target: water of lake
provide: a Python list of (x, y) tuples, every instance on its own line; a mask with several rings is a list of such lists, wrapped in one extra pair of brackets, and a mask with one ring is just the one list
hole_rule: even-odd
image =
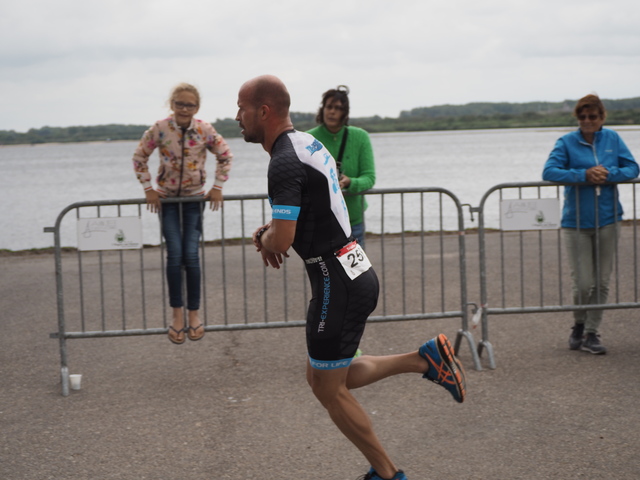
[[(43, 232), (44, 227), (53, 226), (59, 213), (70, 204), (84, 201), (140, 198), (145, 195), (132, 170), (131, 158), (137, 142), (122, 142), (57, 144), (0, 147), (0, 165), (5, 178), (3, 207), (0, 216), (0, 249), (19, 250), (53, 246), (53, 234)], [(557, 138), (571, 129), (564, 128), (512, 129), (376, 134), (371, 135), (376, 161), (377, 177), (376, 188), (442, 187), (454, 193), (462, 203), (478, 206), (485, 192), (498, 183), (539, 181), (544, 163)], [(230, 178), (225, 187), (225, 194), (265, 193), (268, 156), (259, 145), (245, 143), (242, 139), (233, 138), (228, 140), (234, 155), (234, 163)], [(616, 127), (636, 158), (640, 158), (640, 127)], [(157, 234), (157, 226), (151, 226), (153, 233), (144, 233), (145, 243), (154, 243), (153, 236)], [(63, 238), (63, 246), (76, 244), (72, 235)], [(151, 159), (152, 171), (156, 171), (158, 159), (156, 155)]]

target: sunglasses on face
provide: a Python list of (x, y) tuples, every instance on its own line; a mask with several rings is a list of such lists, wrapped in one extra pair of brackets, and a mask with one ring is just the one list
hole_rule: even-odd
[(577, 116), (579, 120), (582, 121), (586, 120), (588, 118), (590, 121), (594, 121), (600, 118), (600, 116), (595, 114), (591, 114), (587, 115), (585, 114), (581, 114)]

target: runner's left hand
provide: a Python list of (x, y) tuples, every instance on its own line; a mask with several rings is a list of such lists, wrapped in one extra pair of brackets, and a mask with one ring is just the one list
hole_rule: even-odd
[(261, 253), (265, 266), (270, 266), (274, 268), (279, 269), (281, 264), (284, 262), (284, 258), (289, 256), (287, 253), (281, 254), (270, 252), (263, 248), (260, 253)]

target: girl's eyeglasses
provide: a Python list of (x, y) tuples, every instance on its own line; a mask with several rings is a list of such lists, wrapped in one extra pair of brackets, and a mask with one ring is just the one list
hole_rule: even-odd
[(199, 106), (195, 104), (185, 103), (178, 101), (173, 101), (174, 105), (176, 109), (185, 109), (191, 111), (195, 110), (195, 109)]

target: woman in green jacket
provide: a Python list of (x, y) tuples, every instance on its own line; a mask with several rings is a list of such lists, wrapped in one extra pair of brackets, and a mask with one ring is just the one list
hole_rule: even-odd
[[(363, 129), (348, 125), (349, 115), (349, 88), (342, 85), (334, 89), (330, 89), (323, 94), (320, 108), (316, 117), (316, 121), (319, 125), (308, 132), (320, 141), (329, 151), (336, 161), (340, 174), (339, 180), (340, 186), (344, 192), (355, 194), (372, 188), (375, 182), (375, 169), (373, 151), (368, 133)], [(363, 195), (346, 195), (345, 200), (349, 213), (352, 234), (363, 247), (365, 234), (364, 211), (367, 205)]]

